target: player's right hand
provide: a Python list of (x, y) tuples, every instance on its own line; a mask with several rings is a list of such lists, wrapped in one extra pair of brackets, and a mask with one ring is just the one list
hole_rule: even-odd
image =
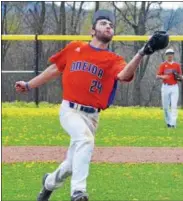
[(26, 82), (24, 81), (19, 81), (15, 83), (15, 87), (16, 91), (21, 93), (28, 92), (28, 90), (26, 86)]

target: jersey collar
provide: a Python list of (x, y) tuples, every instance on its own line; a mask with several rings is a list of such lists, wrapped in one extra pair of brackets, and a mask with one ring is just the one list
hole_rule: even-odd
[(168, 64), (173, 64), (175, 62), (173, 61), (171, 62), (167, 61)]
[(109, 48), (103, 49), (92, 46), (90, 43), (87, 44), (93, 49), (97, 51), (109, 51)]

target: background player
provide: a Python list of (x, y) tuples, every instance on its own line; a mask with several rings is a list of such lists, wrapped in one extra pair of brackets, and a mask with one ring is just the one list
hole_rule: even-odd
[[(152, 37), (147, 43), (134, 57), (127, 65), (123, 58), (108, 50), (108, 46), (114, 34), (115, 19), (112, 12), (105, 10), (98, 10), (93, 17), (93, 26), (91, 31), (92, 39), (91, 43), (79, 42), (71, 42), (62, 50), (50, 58), (50, 62), (54, 63), (39, 75), (28, 82), (20, 81), (15, 84), (17, 92), (25, 92), (37, 87), (63, 74), (62, 82), (63, 86), (63, 99), (60, 112), (60, 122), (71, 138), (70, 145), (66, 158), (54, 172), (49, 174), (46, 174), (43, 179), (43, 188), (38, 197), (37, 201), (47, 201), (54, 190), (62, 186), (64, 181), (68, 176), (72, 175), (71, 182), (71, 201), (88, 201), (88, 196), (86, 192), (86, 182), (89, 172), (89, 166), (94, 147), (94, 138), (98, 123), (100, 109), (101, 110), (108, 108), (113, 101), (117, 84), (117, 80), (122, 81), (120, 82), (133, 80), (134, 73), (144, 55), (151, 54), (156, 50), (166, 47), (168, 43), (168, 37), (166, 33), (162, 32), (156, 34), (156, 37)], [(158, 47), (160, 43), (162, 47)]]
[[(168, 127), (172, 127), (174, 128), (176, 127), (177, 113), (177, 107), (179, 95), (179, 88), (177, 82), (179, 82), (175, 79), (174, 72), (176, 72), (180, 75), (182, 75), (181, 67), (180, 64), (174, 61), (174, 50), (172, 49), (167, 49), (165, 53), (166, 57), (166, 61), (160, 64), (157, 74), (157, 78), (159, 78), (163, 80), (162, 88), (161, 89), (162, 105), (164, 110), (165, 120), (166, 123)], [(171, 106), (171, 111), (169, 110), (170, 108)]]

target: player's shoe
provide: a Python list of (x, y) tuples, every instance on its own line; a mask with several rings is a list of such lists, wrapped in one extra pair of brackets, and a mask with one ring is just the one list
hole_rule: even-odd
[(167, 127), (170, 128), (176, 128), (176, 126), (174, 125), (167, 124)]
[(88, 196), (89, 195), (84, 192), (80, 191), (75, 191), (72, 196), (71, 199), (71, 201), (88, 201), (89, 200)]
[(167, 127), (169, 128), (173, 127), (169, 124), (167, 124)]
[(47, 177), (49, 174), (48, 173), (44, 175), (43, 178), (42, 183), (43, 187), (37, 198), (37, 201), (49, 201), (49, 199), (53, 191), (50, 191), (46, 189), (44, 185), (45, 183), (45, 181)]

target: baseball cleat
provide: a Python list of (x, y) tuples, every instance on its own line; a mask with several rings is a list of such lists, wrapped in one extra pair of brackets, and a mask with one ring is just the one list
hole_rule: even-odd
[(71, 201), (88, 201), (89, 199), (88, 200), (88, 196), (85, 192), (79, 191), (75, 191), (72, 196), (71, 199)]
[(45, 182), (46, 179), (49, 174), (48, 173), (44, 175), (42, 182), (43, 187), (37, 198), (37, 201), (49, 201), (49, 199), (51, 195), (52, 191), (47, 190), (44, 186)]

